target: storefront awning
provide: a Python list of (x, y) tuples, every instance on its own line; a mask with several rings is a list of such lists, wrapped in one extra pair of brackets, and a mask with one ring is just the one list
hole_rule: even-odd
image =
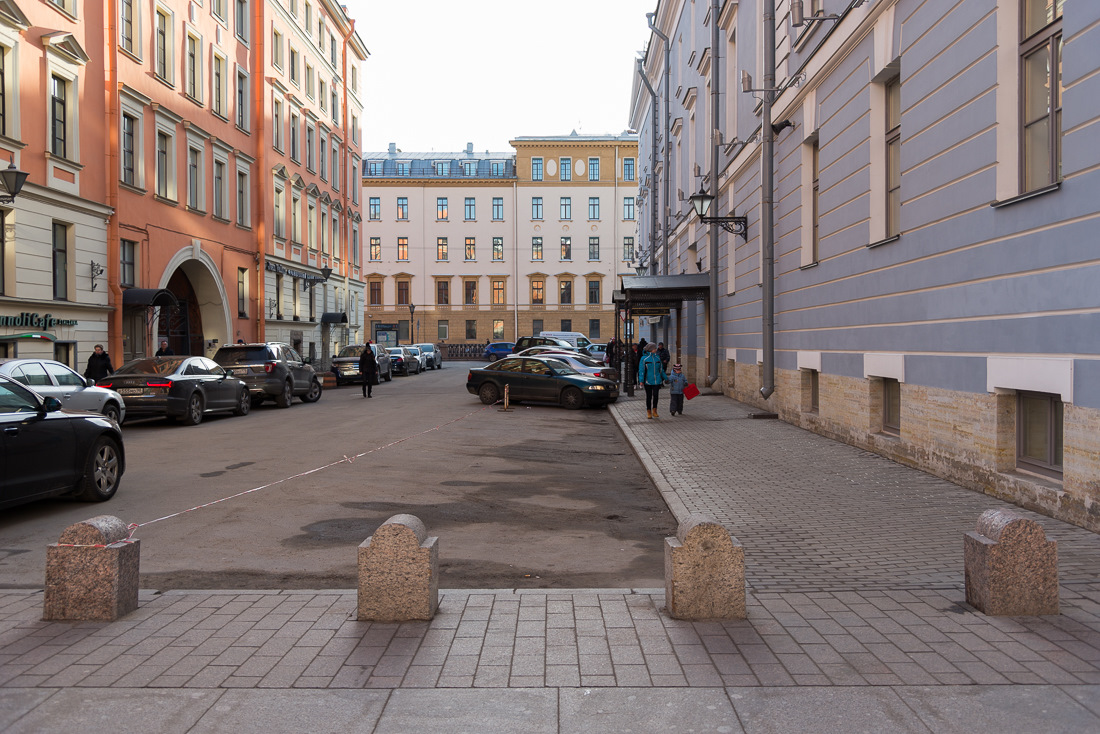
[(128, 306), (153, 306), (174, 308), (178, 306), (177, 298), (168, 289), (155, 289), (131, 288), (123, 291), (123, 305)]
[(339, 324), (348, 323), (348, 319), (346, 313), (342, 312), (326, 312), (322, 314), (321, 323), (324, 324), (330, 324), (335, 323)]
[(710, 277), (708, 273), (650, 276), (621, 276), (622, 293), (621, 298), (623, 307), (631, 308), (658, 307), (678, 308), (685, 301), (704, 301), (709, 297), (710, 285)]

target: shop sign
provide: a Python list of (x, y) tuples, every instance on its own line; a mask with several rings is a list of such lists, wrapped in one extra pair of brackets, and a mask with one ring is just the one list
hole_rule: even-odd
[(36, 312), (23, 312), (16, 316), (0, 315), (0, 326), (26, 328), (52, 329), (58, 326), (74, 326), (78, 325), (78, 320), (56, 318), (50, 313), (43, 315)]

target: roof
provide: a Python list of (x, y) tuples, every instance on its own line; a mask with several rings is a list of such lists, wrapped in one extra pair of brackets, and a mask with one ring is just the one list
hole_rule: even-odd
[(649, 276), (620, 276), (624, 301), (627, 307), (647, 306), (654, 307), (678, 307), (682, 301), (702, 301), (709, 297), (710, 277), (708, 273)]

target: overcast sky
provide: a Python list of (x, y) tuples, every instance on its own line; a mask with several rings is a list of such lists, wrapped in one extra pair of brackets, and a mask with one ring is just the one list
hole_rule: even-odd
[(384, 0), (344, 0), (358, 32), (371, 54), (363, 69), (363, 151), (383, 151), (393, 142), (404, 151), (461, 151), (472, 141), (475, 151), (510, 151), (508, 141), (518, 136), (543, 135), (620, 133), (629, 127), (629, 107), (634, 61), (649, 37), (645, 14), (656, 9), (657, 0)]

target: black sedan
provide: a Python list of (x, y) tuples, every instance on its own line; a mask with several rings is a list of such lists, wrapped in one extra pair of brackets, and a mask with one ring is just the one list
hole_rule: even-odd
[(470, 370), (467, 383), (468, 392), (477, 395), (484, 404), (492, 405), (502, 398), (505, 386), (508, 386), (510, 401), (532, 401), (557, 403), (569, 409), (579, 409), (586, 406), (604, 406), (618, 398), (617, 384), (607, 379), (582, 374), (564, 361), (548, 356), (544, 357), (511, 357), (500, 360), (485, 367)]
[(251, 408), (251, 399), (246, 383), (234, 377), (212, 360), (202, 357), (173, 356), (137, 359), (124, 364), (111, 376), (102, 379), (96, 384), (116, 390), (125, 398), (128, 417), (152, 416), (161, 415), (172, 419), (181, 418), (186, 425), (198, 425), (206, 412), (232, 411), (234, 415), (247, 415)]
[(48, 497), (66, 495), (89, 501), (106, 501), (115, 494), (125, 467), (122, 434), (116, 422), (100, 414), (61, 410), (61, 403), (56, 397), (42, 397), (28, 388), (6, 377), (0, 376), (0, 466), (0, 509)]
[(398, 346), (388, 348), (391, 360), (391, 372), (408, 376), (412, 374), (419, 374), (421, 370), (421, 363), (418, 356), (414, 355), (411, 350), (405, 347)]

